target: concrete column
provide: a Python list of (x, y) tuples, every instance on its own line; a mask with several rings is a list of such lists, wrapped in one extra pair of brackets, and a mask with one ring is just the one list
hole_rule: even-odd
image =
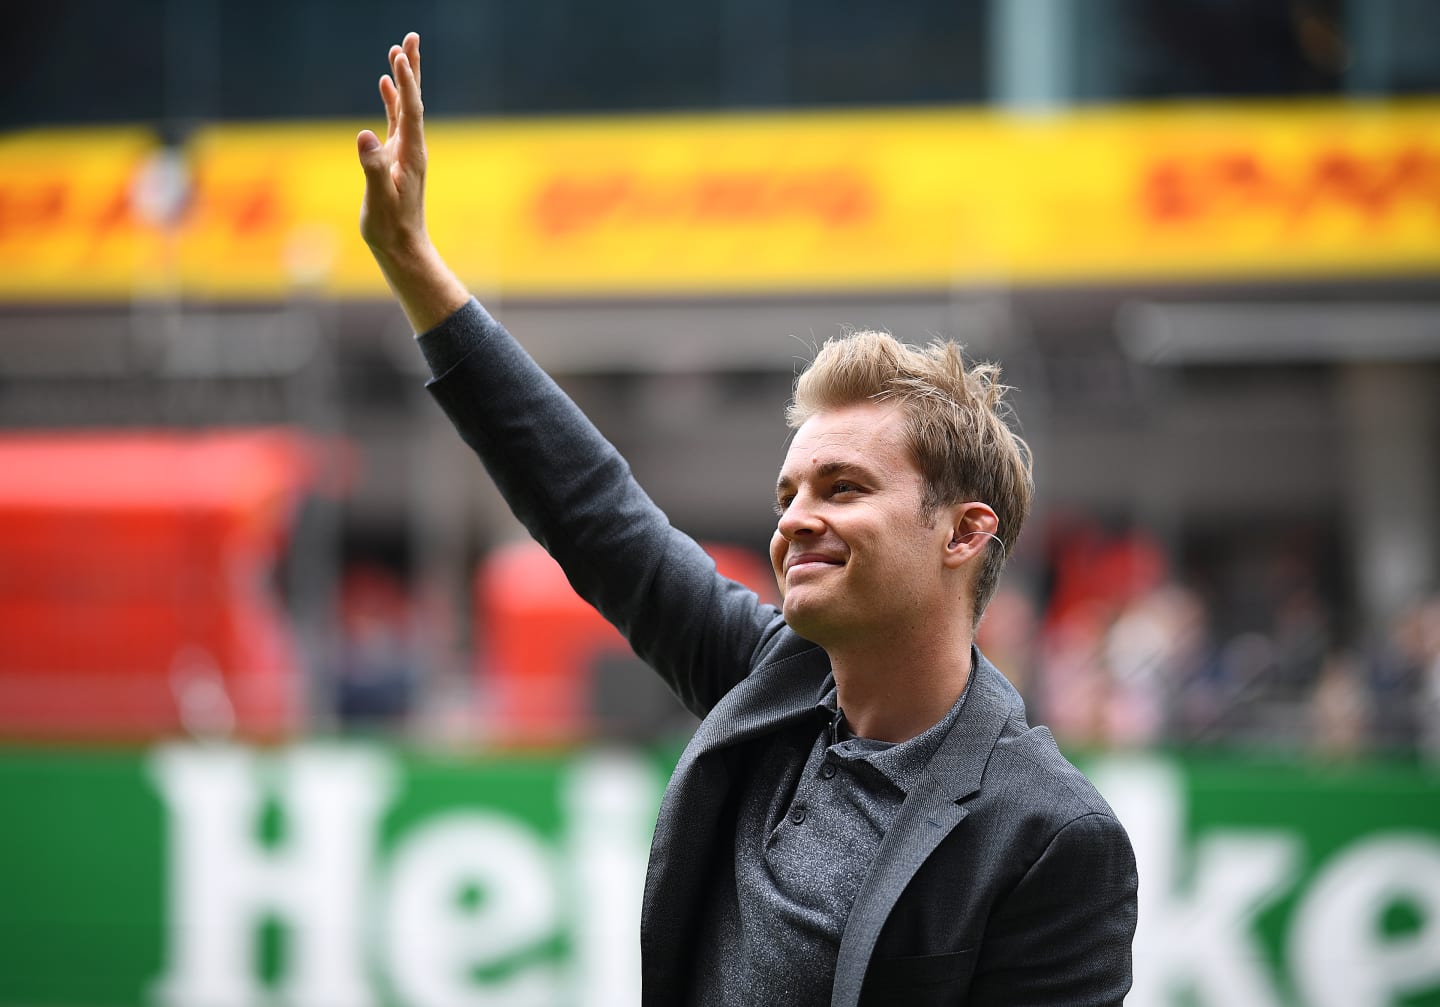
[(1070, 0), (992, 0), (989, 11), (991, 67), (990, 95), (992, 103), (1009, 111), (1041, 113), (1057, 110), (1069, 104), (1074, 88), (1074, 47), (1073, 30), (1074, 6)]
[(1348, 544), (1353, 581), (1366, 630), (1377, 631), (1412, 601), (1440, 587), (1440, 437), (1437, 433), (1437, 411), (1440, 407), (1440, 368), (1422, 363), (1358, 363), (1342, 367), (1339, 377), (1339, 394), (1344, 424), (1343, 483), (1348, 487), (1343, 535)]

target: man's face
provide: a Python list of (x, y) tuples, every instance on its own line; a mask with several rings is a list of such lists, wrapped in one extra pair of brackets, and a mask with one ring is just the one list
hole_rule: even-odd
[(770, 549), (787, 623), (799, 634), (823, 646), (911, 631), (945, 612), (946, 593), (953, 591), (942, 561), (952, 531), (941, 521), (926, 521), (922, 512), (923, 479), (904, 439), (904, 414), (897, 405), (868, 402), (814, 415), (797, 431), (780, 472), (777, 488), (778, 525)]

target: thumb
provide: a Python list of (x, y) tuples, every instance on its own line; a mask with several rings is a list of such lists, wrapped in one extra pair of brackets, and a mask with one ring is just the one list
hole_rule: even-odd
[(356, 141), (358, 155), (363, 170), (368, 175), (377, 172), (384, 167), (383, 146), (374, 133), (369, 128), (358, 133)]

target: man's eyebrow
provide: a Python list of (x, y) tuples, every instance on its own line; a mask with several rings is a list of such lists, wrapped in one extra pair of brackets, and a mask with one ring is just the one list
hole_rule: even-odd
[[(833, 460), (820, 463), (816, 469), (816, 475), (823, 478), (847, 472), (854, 473), (866, 481), (874, 481), (876, 477), (871, 471), (858, 461), (848, 460)], [(777, 480), (776, 488), (777, 493), (795, 487), (794, 479), (782, 472)]]

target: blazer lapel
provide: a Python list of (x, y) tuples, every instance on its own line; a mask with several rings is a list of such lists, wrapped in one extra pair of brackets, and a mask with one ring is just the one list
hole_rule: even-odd
[(805, 650), (759, 668), (729, 691), (703, 720), (692, 739), (682, 760), (746, 741), (766, 733), (794, 718), (808, 714), (824, 696), (831, 684), (828, 658), (820, 647), (812, 645)]
[(875, 861), (855, 899), (843, 933), (832, 994), (832, 1007), (853, 1007), (859, 1001), (870, 959), (883, 927), (903, 890), (933, 851), (969, 813), (961, 803), (979, 790), (994, 745), (1021, 701), (1011, 685), (975, 648), (972, 652), (974, 673), (959, 718), (934, 756), (921, 783), (911, 790), (878, 849)]

